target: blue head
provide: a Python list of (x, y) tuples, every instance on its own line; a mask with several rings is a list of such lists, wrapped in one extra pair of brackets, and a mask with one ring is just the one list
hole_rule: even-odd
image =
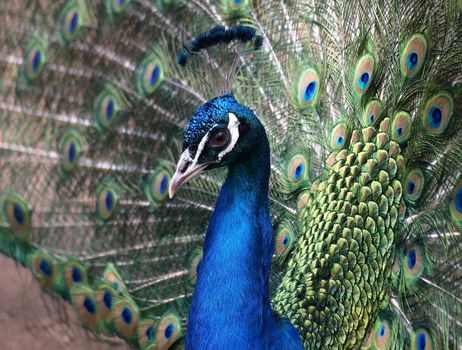
[(183, 141), (183, 152), (178, 163), (176, 171), (172, 179), (169, 192), (171, 198), (179, 187), (205, 170), (233, 164), (235, 162), (245, 160), (251, 152), (258, 148), (259, 141), (267, 140), (263, 126), (250, 109), (238, 103), (232, 94), (226, 94), (209, 101), (200, 107), (191, 118), (185, 129)]

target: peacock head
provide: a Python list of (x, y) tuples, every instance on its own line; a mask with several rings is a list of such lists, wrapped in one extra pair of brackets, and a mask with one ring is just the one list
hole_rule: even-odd
[(183, 151), (178, 162), (176, 171), (170, 183), (169, 193), (170, 199), (181, 186), (204, 171), (218, 167), (230, 165), (238, 159), (242, 160), (250, 152), (255, 148), (264, 132), (263, 126), (250, 109), (238, 103), (232, 94), (226, 94), (209, 101), (200, 107), (192, 117), (186, 126), (183, 139)]

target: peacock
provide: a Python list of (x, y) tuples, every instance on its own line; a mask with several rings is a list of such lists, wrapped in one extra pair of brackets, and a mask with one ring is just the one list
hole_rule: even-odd
[(48, 312), (61, 315), (60, 306), (71, 304), (84, 329), (102, 341), (117, 336), (134, 349), (462, 349), (462, 1), (451, 0), (401, 1), (365, 0), (20, 0), (0, 3), (0, 252), (30, 270), (44, 294), (61, 301)]

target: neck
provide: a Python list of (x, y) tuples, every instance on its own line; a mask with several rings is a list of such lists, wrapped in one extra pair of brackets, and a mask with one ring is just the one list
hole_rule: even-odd
[(270, 322), (271, 312), (268, 281), (273, 249), (273, 234), (269, 214), (268, 193), (270, 166), (268, 141), (265, 134), (258, 145), (246, 159), (231, 165), (225, 183), (222, 188), (205, 238), (203, 258), (198, 270), (198, 276), (188, 324), (188, 348), (218, 348), (228, 340), (239, 349), (238, 343), (246, 347), (254, 343), (257, 348), (262, 348), (265, 323)]

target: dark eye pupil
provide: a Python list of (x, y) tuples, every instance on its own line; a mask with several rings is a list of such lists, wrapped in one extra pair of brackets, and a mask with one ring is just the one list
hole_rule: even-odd
[(227, 141), (227, 135), (225, 132), (221, 131), (219, 131), (213, 136), (211, 144), (213, 146), (223, 146)]

